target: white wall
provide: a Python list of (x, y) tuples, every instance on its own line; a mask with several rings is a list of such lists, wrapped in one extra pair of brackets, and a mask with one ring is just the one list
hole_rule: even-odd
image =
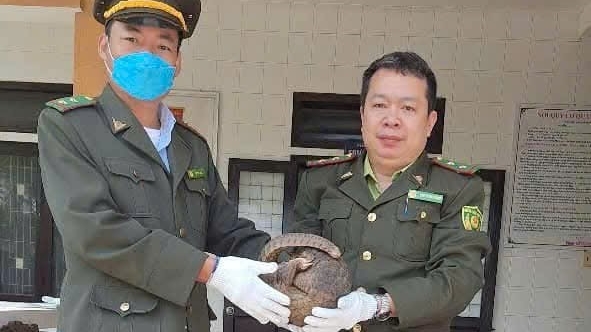
[(45, 23), (40, 24), (23, 22), (0, 22), (1, 39), (0, 48), (0, 81), (13, 81), (59, 83), (72, 83), (73, 71), (73, 31), (71, 27)]
[[(514, 113), (519, 103), (564, 103), (591, 104), (591, 40), (577, 40), (579, 9), (555, 6), (548, 10), (539, 6), (529, 10), (497, 6), (493, 8), (456, 6), (442, 7), (380, 6), (376, 0), (369, 6), (262, 0), (206, 0), (196, 35), (183, 46), (184, 69), (177, 81), (177, 88), (221, 91), (218, 165), (222, 177), (226, 179), (228, 157), (287, 159), (291, 153), (328, 153), (324, 151), (290, 148), (291, 94), (296, 91), (359, 93), (361, 73), (371, 60), (386, 52), (409, 49), (419, 52), (434, 67), (440, 86), (439, 95), (447, 98), (444, 156), (465, 162), (508, 170), (507, 179), (511, 178)], [(591, 331), (591, 269), (582, 269), (582, 251), (551, 247), (507, 245), (505, 234), (502, 239), (497, 286), (494, 327), (498, 331)], [(0, 26), (0, 80), (71, 82), (72, 53), (71, 28), (30, 24)]]
[(56, 8), (0, 5), (0, 81), (44, 82), (49, 83), (72, 83), (73, 79), (74, 29), (73, 31), (75, 13), (80, 9), (72, 8)]
[(72, 25), (51, 23), (19, 22), (12, 22), (0, 21), (0, 81), (13, 81), (59, 83), (72, 83), (73, 77), (73, 69), (74, 37)]

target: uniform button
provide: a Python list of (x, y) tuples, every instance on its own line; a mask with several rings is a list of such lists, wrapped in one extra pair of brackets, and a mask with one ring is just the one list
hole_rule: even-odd
[(420, 214), (420, 219), (422, 219), (422, 220), (427, 218), (427, 213), (424, 211), (423, 210)]
[(377, 219), (377, 215), (373, 212), (368, 214), (367, 219), (369, 222), (373, 222)]
[(120, 310), (123, 312), (127, 312), (130, 308), (130, 304), (126, 302), (124, 302), (120, 304)]
[(188, 314), (192, 314), (193, 310), (191, 305), (188, 305), (186, 309)]
[(355, 324), (353, 327), (353, 332), (361, 332), (362, 330), (362, 328), (360, 324)]
[(372, 256), (372, 253), (369, 251), (364, 251), (362, 254), (362, 259), (366, 261), (367, 261), (371, 260)]
[(136, 170), (134, 170), (133, 169), (132, 174), (136, 179), (138, 176), (138, 174)]
[(180, 228), (179, 231), (179, 236), (180, 238), (184, 238), (186, 235), (186, 230), (184, 228)]

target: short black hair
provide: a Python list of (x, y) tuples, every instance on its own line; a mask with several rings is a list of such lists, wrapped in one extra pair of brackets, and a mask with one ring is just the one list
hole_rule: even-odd
[[(121, 20), (117, 20), (118, 21), (126, 24), (137, 25), (142, 25), (142, 21), (137, 19), (130, 18), (130, 19)], [(106, 22), (105, 27), (105, 33), (108, 38), (111, 34), (112, 24), (116, 20), (114, 19), (115, 20), (110, 20)], [(164, 21), (160, 20), (158, 20), (159, 27), (164, 28), (177, 29), (172, 25), (171, 25)], [(179, 51), (182, 43), (183, 38), (182, 32), (178, 30), (178, 41), (177, 52)]]
[(394, 52), (385, 55), (371, 63), (369, 67), (364, 72), (362, 78), (361, 101), (361, 107), (364, 106), (368, 92), (371, 78), (380, 69), (386, 69), (394, 71), (402, 75), (411, 75), (421, 79), (425, 79), (427, 84), (427, 91), (426, 95), (429, 111), (434, 110), (436, 101), (437, 85), (435, 75), (425, 60), (417, 54), (413, 52)]

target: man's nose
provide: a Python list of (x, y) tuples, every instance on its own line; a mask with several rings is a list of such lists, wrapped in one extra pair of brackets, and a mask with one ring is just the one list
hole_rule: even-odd
[(400, 112), (396, 109), (392, 109), (388, 110), (385, 115), (383, 122), (385, 126), (390, 127), (396, 127), (400, 126)]

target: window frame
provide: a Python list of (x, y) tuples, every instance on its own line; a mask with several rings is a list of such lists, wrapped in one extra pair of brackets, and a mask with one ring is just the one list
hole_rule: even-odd
[[(17, 295), (4, 293), (0, 293), (0, 301), (19, 302), (40, 302), (43, 295), (54, 295), (55, 259), (53, 252), (54, 238), (54, 224), (53, 219), (45, 198), (41, 177), (37, 179), (40, 189), (40, 205), (39, 209), (40, 219), (36, 242), (35, 261), (35, 278), (33, 295)], [(36, 130), (23, 129), (11, 123), (5, 123), (0, 130), (13, 133), (24, 133), (35, 138), (33, 142), (26, 140), (28, 138), (23, 137), (23, 141), (13, 140), (4, 140), (0, 138), (0, 153), (11, 155), (33, 157), (38, 157), (38, 147), (36, 141)], [(73, 84), (27, 82), (4, 81), (0, 81), (0, 90), (5, 91), (54, 93), (58, 95), (71, 96), (73, 92)], [(36, 128), (38, 122), (34, 121), (28, 124), (26, 128)]]
[[(52, 220), (50, 216), (49, 209), (45, 199), (40, 176), (39, 176), (37, 185), (41, 186), (40, 199), (41, 204), (39, 209), (40, 217), (39, 227), (37, 233), (35, 255), (35, 266), (34, 273), (35, 281), (33, 286), (34, 288), (32, 295), (20, 295), (5, 293), (0, 293), (0, 301), (19, 302), (37, 302), (41, 300), (41, 296), (51, 294), (51, 279), (53, 262), (52, 255), (52, 245), (53, 241)], [(28, 157), (38, 157), (37, 143), (23, 142), (16, 142), (0, 141), (0, 155), (8, 155)]]
[[(288, 207), (285, 203), (287, 193), (294, 190), (288, 187), (294, 183), (290, 166), (289, 161), (230, 158), (228, 166), (228, 196), (237, 208), (239, 200), (240, 174), (241, 172), (284, 173), (284, 200), (283, 209), (282, 232), (284, 231), (285, 221), (285, 217)], [(223, 321), (223, 330), (231, 332), (240, 331), (275, 332), (283, 329), (279, 329), (272, 324), (261, 325), (253, 318), (224, 298)], [(239, 210), (236, 208), (236, 214)]]

